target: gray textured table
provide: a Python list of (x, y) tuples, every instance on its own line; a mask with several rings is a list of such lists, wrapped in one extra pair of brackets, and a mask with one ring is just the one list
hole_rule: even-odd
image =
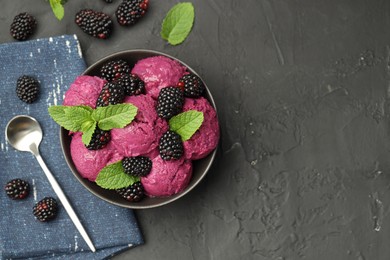
[(120, 0), (110, 5), (100, 0), (90, 1), (68, 0), (64, 21), (58, 22), (54, 17), (47, 2), (43, 0), (19, 0), (15, 1), (2, 1), (0, 15), (0, 43), (12, 41), (7, 29), (14, 15), (21, 11), (27, 11), (39, 17), (39, 28), (34, 38), (76, 33), (79, 37), (86, 61), (89, 65), (103, 56), (125, 49), (146, 48), (165, 52), (181, 59), (200, 73), (212, 91), (218, 107), (222, 132), (222, 138), (217, 160), (209, 174), (196, 189), (175, 203), (160, 208), (136, 211), (146, 240), (146, 244), (121, 254), (114, 259), (270, 259), (280, 260), (301, 259), (390, 260), (390, 136), (389, 132), (390, 64), (390, 0), (291, 1), (251, 0), (244, 1), (222, 0), (203, 1), (193, 0), (196, 12), (196, 20), (192, 33), (182, 45), (173, 47), (166, 44), (159, 36), (161, 22), (166, 13), (177, 1), (151, 1), (149, 14), (133, 28), (121, 28), (116, 25), (113, 37), (106, 42), (86, 36), (73, 22), (74, 14), (80, 9), (88, 7), (112, 13)]

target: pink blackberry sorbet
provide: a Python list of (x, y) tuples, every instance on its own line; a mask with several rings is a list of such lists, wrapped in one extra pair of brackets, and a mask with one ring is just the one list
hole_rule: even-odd
[(150, 173), (146, 176), (141, 178), (141, 183), (143, 184), (145, 191), (148, 196), (155, 197), (161, 197), (170, 196), (178, 193), (182, 191), (186, 188), (190, 181), (192, 174), (192, 162), (183, 158), (178, 160), (164, 161), (160, 156), (156, 156), (152, 161), (152, 169)]
[(116, 153), (114, 148), (110, 143), (105, 147), (99, 150), (88, 150), (82, 142), (82, 135), (79, 131), (78, 133), (73, 134), (70, 146), (70, 150), (73, 162), (81, 176), (90, 180), (91, 181), (95, 181), (97, 176), (102, 168), (104, 168), (107, 164), (115, 162), (121, 160), (123, 157)]
[(146, 58), (141, 60), (137, 62), (132, 70), (132, 73), (138, 75), (145, 83), (145, 88), (147, 93), (156, 99), (161, 89), (168, 86), (176, 86), (179, 80), (186, 72), (186, 68), (177, 61), (163, 56), (153, 56), (155, 57)]
[(146, 156), (158, 146), (159, 139), (164, 132), (168, 130), (168, 125), (166, 121), (159, 118), (156, 112), (155, 105), (156, 107), (156, 101), (148, 95), (140, 95), (136, 96), (127, 96), (123, 102), (132, 104), (138, 108), (137, 114), (134, 120), (129, 125), (124, 128), (111, 130), (111, 142), (118, 152), (128, 157), (142, 155)]
[(209, 102), (205, 98), (201, 97), (196, 99), (186, 98), (183, 108), (183, 111), (194, 110), (200, 111), (204, 113), (204, 120), (201, 126), (193, 136), (188, 140), (183, 143), (184, 147), (184, 155), (186, 159), (193, 160), (197, 160), (205, 157), (213, 151), (216, 147), (218, 143), (220, 134), (219, 129), (219, 125), (216, 112)]
[(106, 81), (98, 77), (92, 76), (78, 76), (75, 80), (65, 94), (65, 97), (62, 105), (69, 106), (86, 105), (95, 108), (96, 106), (96, 101), (102, 89), (104, 84)]

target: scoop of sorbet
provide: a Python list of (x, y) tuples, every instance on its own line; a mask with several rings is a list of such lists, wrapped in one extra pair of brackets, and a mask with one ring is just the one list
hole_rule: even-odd
[(156, 156), (152, 161), (152, 169), (149, 174), (145, 177), (141, 177), (141, 183), (143, 184), (146, 194), (153, 197), (159, 197), (170, 196), (178, 193), (184, 190), (188, 185), (190, 181), (192, 174), (192, 162), (183, 158), (178, 160), (164, 161), (160, 156)]
[(122, 156), (116, 153), (111, 144), (109, 143), (106, 147), (99, 150), (88, 150), (82, 142), (82, 134), (78, 132), (73, 135), (70, 146), (71, 157), (76, 168), (82, 177), (90, 180), (91, 181), (95, 181), (97, 176), (102, 168), (104, 168), (108, 164), (121, 160)]
[(106, 81), (98, 77), (92, 76), (78, 76), (75, 80), (70, 86), (70, 88), (66, 91), (63, 103), (63, 105), (68, 106), (86, 105), (95, 108), (96, 106), (96, 101), (102, 89), (104, 84)]
[(219, 129), (219, 125), (216, 111), (205, 98), (202, 97), (197, 99), (187, 98), (186, 99), (183, 107), (183, 111), (194, 110), (200, 111), (204, 113), (204, 120), (201, 126), (193, 136), (188, 140), (183, 143), (184, 147), (184, 155), (186, 159), (197, 160), (205, 157), (213, 151), (216, 147), (218, 143), (220, 134)]
[(113, 129), (111, 131), (111, 141), (118, 152), (128, 157), (132, 156), (147, 155), (155, 149), (158, 145), (159, 139), (164, 132), (168, 130), (168, 125), (166, 121), (158, 117), (155, 107), (156, 101), (148, 95), (140, 95), (136, 96), (130, 96), (125, 98), (124, 102), (132, 104), (138, 108), (137, 114), (134, 120), (130, 124), (123, 128)]
[(146, 93), (150, 95), (156, 99), (161, 89), (168, 86), (176, 86), (179, 80), (186, 72), (186, 68), (177, 61), (163, 56), (156, 56), (147, 58), (141, 60), (136, 63), (132, 70), (132, 73), (138, 75), (145, 83)]

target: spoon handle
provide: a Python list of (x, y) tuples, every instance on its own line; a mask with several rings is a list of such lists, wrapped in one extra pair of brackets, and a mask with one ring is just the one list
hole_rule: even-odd
[(36, 158), (48, 179), (53, 189), (54, 190), (65, 209), (71, 219), (81, 235), (91, 250), (93, 252), (97, 251), (96, 250), (92, 242), (76, 214), (68, 200), (65, 194), (62, 190), (60, 186), (46, 165), (39, 152), (35, 152), (32, 154), (34, 154)]

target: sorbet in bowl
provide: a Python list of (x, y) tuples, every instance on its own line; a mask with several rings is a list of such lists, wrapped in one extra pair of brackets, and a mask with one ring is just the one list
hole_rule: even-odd
[[(137, 109), (136, 117), (125, 127), (111, 129), (109, 142), (96, 150), (89, 149), (82, 142), (82, 132), (71, 132), (61, 128), (61, 141), (65, 157), (72, 171), (78, 180), (92, 193), (109, 202), (121, 206), (131, 208), (149, 208), (164, 205), (179, 198), (194, 188), (206, 174), (214, 159), (216, 150), (219, 140), (219, 126), (215, 104), (207, 87), (197, 74), (192, 69), (182, 62), (168, 55), (159, 52), (144, 50), (135, 50), (117, 53), (109, 56), (92, 65), (81, 76), (77, 77), (65, 94), (63, 105), (68, 106), (88, 106), (95, 110), (97, 106), (97, 101), (104, 91), (105, 86), (110, 82), (117, 83), (123, 75), (112, 74), (111, 78), (102, 73), (102, 68), (108, 63), (119, 60), (127, 63), (130, 69), (122, 69), (121, 73), (134, 75), (142, 81), (143, 91), (133, 92), (125, 95), (121, 103), (134, 105)], [(184, 94), (183, 102), (176, 114), (192, 111), (202, 112), (203, 121), (189, 139), (180, 141), (182, 153), (178, 158), (165, 158), (162, 154), (161, 142), (164, 134), (170, 130), (170, 118), (166, 118), (157, 107), (171, 97), (165, 97), (165, 101), (161, 101), (161, 90), (174, 87), (174, 91), (181, 90)], [(116, 190), (105, 189), (99, 186), (97, 179), (101, 170), (111, 164), (135, 157), (144, 157), (150, 162), (150, 169), (146, 175), (137, 177), (144, 194), (143, 199), (138, 201), (129, 200)], [(200, 96), (195, 96), (191, 93), (198, 90), (191, 86), (188, 92), (188, 81), (184, 81), (187, 85), (183, 88), (183, 79), (188, 79), (189, 75), (200, 80), (204, 89)], [(170, 109), (170, 105), (163, 104), (166, 109)], [(112, 92), (110, 98), (114, 96), (116, 92)]]

